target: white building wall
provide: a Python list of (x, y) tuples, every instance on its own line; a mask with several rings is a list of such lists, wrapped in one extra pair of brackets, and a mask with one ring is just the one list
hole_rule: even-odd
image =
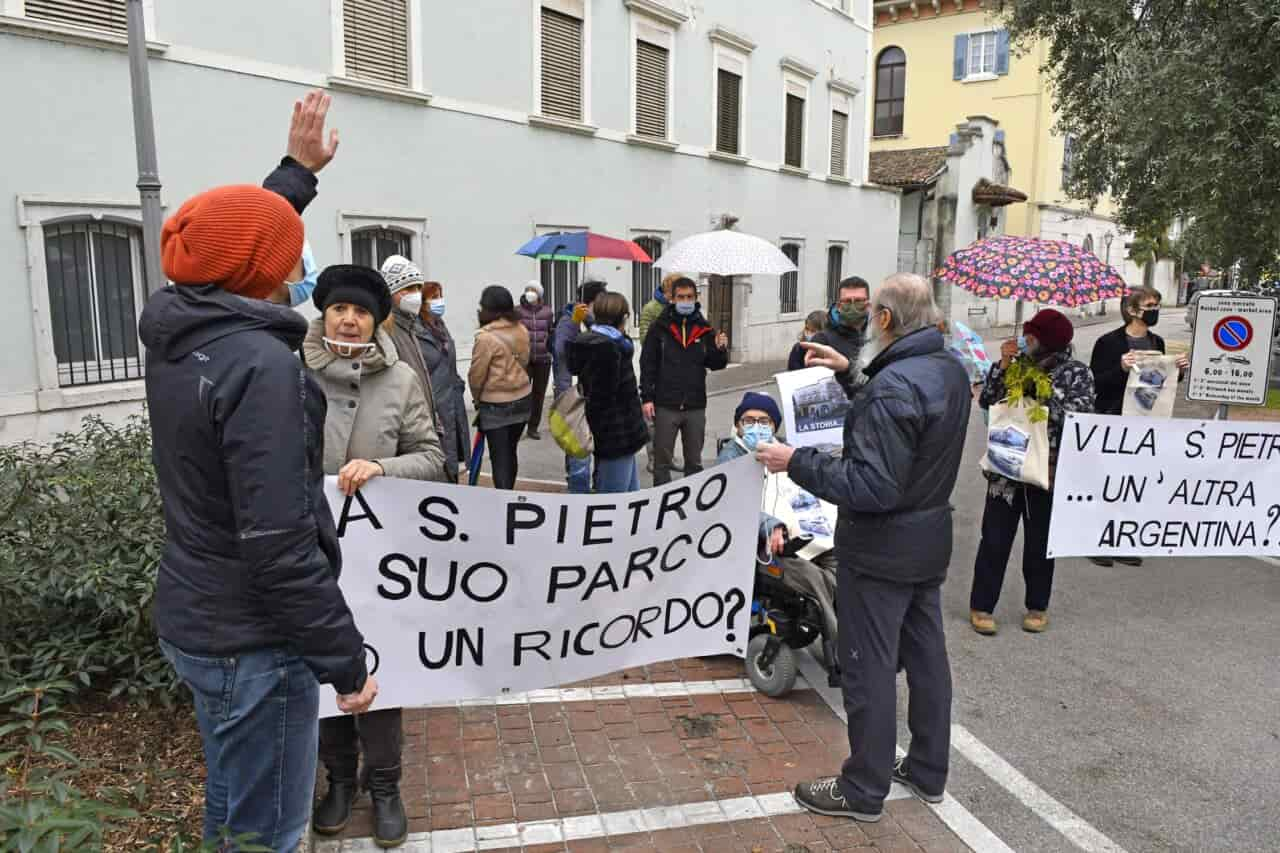
[[(734, 323), (735, 351), (744, 340), (746, 360), (785, 358), (805, 313), (825, 303), (826, 246), (847, 241), (843, 275), (860, 274), (874, 282), (894, 271), (899, 196), (862, 185), (867, 139), (855, 129), (849, 145), (851, 183), (828, 181), (830, 80), (837, 77), (858, 87), (849, 127), (863, 129), (869, 2), (856, 3), (853, 18), (817, 1), (661, 0), (690, 18), (675, 31), (674, 141), (675, 153), (630, 144), (631, 11), (623, 0), (589, 0), (589, 121), (600, 128), (593, 137), (533, 126), (536, 0), (471, 0), (463, 4), (413, 0), (420, 19), (413, 48), (417, 88), (431, 95), (430, 105), (411, 93), (373, 94), (334, 86), (331, 124), (341, 130), (340, 154), (320, 176), (319, 195), (303, 218), (320, 264), (344, 260), (352, 214), (401, 221), (417, 233), (424, 270), (445, 284), (449, 324), (466, 358), (474, 329), (477, 295), (486, 284), (518, 285), (538, 275), (537, 262), (513, 254), (519, 245), (547, 226), (582, 227), (624, 238), (657, 231), (669, 242), (710, 228), (713, 216), (729, 211), (740, 218), (738, 229), (781, 243), (784, 237), (802, 240), (799, 312), (780, 315), (776, 276), (747, 281)], [(20, 18), (21, 0), (0, 3), (0, 77), (6, 78), (6, 113), (16, 120), (0, 144), (0, 290), (12, 319), (0, 361), (0, 442), (47, 440), (91, 410), (115, 418), (140, 410), (141, 382), (60, 389), (48, 380), (51, 345), (37, 313), (43, 280), (30, 247), (39, 243), (39, 222), (18, 221), (39, 202), (120, 202), (111, 213), (136, 221), (136, 166), (126, 57), (121, 47), (64, 31), (35, 30)], [(169, 212), (194, 193), (221, 183), (260, 182), (284, 152), (290, 104), (312, 86), (327, 86), (336, 65), (333, 28), (341, 0), (147, 0), (153, 11), (151, 75), (164, 203)], [(749, 56), (743, 115), (745, 165), (707, 158), (713, 139), (713, 45), (706, 34), (720, 25), (758, 44)], [(805, 177), (779, 172), (783, 141), (783, 56), (795, 57), (819, 72), (810, 83)], [(583, 270), (631, 297), (631, 266), (615, 261), (594, 261)]]

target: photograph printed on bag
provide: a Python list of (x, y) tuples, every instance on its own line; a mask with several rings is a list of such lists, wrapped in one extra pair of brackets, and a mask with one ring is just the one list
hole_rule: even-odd
[(1008, 425), (989, 431), (987, 458), (995, 471), (1011, 479), (1020, 481), (1023, 466), (1030, 443), (1030, 435), (1013, 425)]

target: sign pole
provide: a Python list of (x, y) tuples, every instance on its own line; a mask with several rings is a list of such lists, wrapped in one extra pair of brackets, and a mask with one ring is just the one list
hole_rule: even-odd
[(135, 139), (138, 170), (137, 186), (140, 196), (143, 225), (143, 247), (145, 282), (148, 295), (162, 289), (166, 283), (161, 267), (160, 252), (160, 240), (162, 224), (161, 183), (159, 177), (150, 84), (143, 7), (141, 0), (127, 0), (128, 50)]

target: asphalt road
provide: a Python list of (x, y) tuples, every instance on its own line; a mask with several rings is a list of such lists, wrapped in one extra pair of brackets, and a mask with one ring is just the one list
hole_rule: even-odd
[[(967, 625), (968, 593), (986, 489), (976, 464), (985, 442), (981, 418), (976, 409), (969, 425), (965, 461), (953, 500), (956, 507), (954, 561), (943, 595), (954, 682), (954, 720), (1050, 796), (1126, 851), (1280, 851), (1280, 566), (1251, 559), (1157, 559), (1140, 568), (1100, 568), (1077, 558), (1058, 561), (1049, 632), (1035, 637), (1019, 630), (1023, 589), (1017, 543), (997, 615), (1003, 628), (996, 638), (979, 637)], [(952, 795), (1018, 853), (1080, 850), (1036, 813), (953, 750)], [(562, 459), (549, 438), (521, 444), (521, 476), (562, 479)], [(740, 390), (709, 400), (707, 457), (714, 455), (714, 436), (727, 434)], [(1172, 344), (1190, 344), (1180, 309), (1164, 310), (1158, 331)], [(1108, 322), (1077, 329), (1077, 346), (1086, 361), (1096, 338), (1115, 326)], [(903, 683), (900, 743), (907, 744)], [(749, 366), (740, 375), (756, 382), (764, 376)], [(771, 381), (755, 387), (774, 391)]]

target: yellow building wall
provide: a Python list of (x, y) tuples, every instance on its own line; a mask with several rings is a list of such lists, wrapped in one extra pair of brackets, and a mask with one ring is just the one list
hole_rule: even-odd
[[(1004, 233), (1023, 236), (1040, 236), (1040, 203), (1083, 211), (1088, 206), (1067, 198), (1061, 191), (1064, 140), (1052, 132), (1055, 118), (1049, 86), (1039, 69), (1045, 53), (1043, 44), (1026, 51), (1011, 50), (1009, 73), (993, 79), (968, 82), (953, 80), (954, 36), (999, 28), (998, 18), (988, 9), (979, 8), (975, 0), (966, 0), (964, 11), (957, 11), (953, 0), (943, 0), (940, 15), (924, 2), (919, 3), (919, 17), (914, 17), (907, 2), (899, 3), (897, 23), (878, 3), (873, 40), (875, 60), (886, 47), (900, 47), (907, 57), (903, 135), (872, 138), (871, 151), (947, 146), (950, 134), (970, 115), (986, 115), (996, 120), (1005, 134), (1006, 153), (1012, 172), (1010, 184), (1030, 196), (1027, 203), (1008, 206)], [(1111, 217), (1111, 205), (1104, 199), (1093, 212), (1096, 216)]]

